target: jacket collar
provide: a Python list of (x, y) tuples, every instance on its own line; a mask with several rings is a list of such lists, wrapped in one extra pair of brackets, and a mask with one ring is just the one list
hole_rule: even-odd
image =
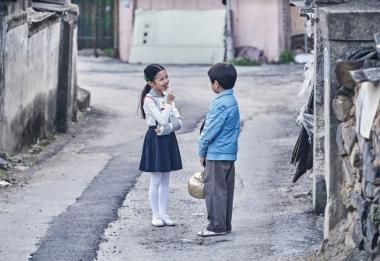
[(228, 95), (232, 95), (233, 93), (233, 89), (229, 89), (225, 90), (217, 94), (218, 95), (214, 98), (217, 99), (218, 99), (224, 96)]

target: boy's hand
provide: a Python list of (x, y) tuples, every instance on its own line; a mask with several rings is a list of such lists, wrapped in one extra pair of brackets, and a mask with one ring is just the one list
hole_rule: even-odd
[(202, 167), (204, 167), (205, 163), (205, 158), (200, 157), (199, 160)]

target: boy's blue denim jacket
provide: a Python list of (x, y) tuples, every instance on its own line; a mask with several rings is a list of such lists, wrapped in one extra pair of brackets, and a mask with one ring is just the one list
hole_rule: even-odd
[(221, 92), (214, 98), (209, 107), (205, 122), (205, 124), (198, 141), (199, 149), (199, 157), (205, 158), (209, 160), (227, 160), (234, 161), (237, 159), (238, 139), (240, 128), (240, 115), (238, 105), (233, 93), (233, 89), (228, 89)]

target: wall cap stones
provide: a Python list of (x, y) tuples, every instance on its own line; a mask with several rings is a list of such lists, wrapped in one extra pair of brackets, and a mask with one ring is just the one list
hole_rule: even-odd
[(27, 13), (26, 11), (22, 11), (14, 14), (12, 14), (8, 16), (7, 15), (5, 19), (6, 23), (6, 32), (7, 32), (17, 27), (26, 23), (27, 21)]
[(374, 0), (368, 0), (364, 2), (355, 2), (328, 6), (319, 8), (320, 17), (319, 17), (322, 36), (325, 39), (334, 40), (357, 41), (373, 41), (373, 33), (379, 31), (380, 19), (380, 1)]
[(46, 28), (52, 24), (60, 21), (60, 16), (58, 15), (54, 12), (47, 12), (35, 11), (34, 9), (30, 8), (27, 12), (28, 16), (29, 34), (28, 32), (29, 37), (30, 37), (35, 34)]

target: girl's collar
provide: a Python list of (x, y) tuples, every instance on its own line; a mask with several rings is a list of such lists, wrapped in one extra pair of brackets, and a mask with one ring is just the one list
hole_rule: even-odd
[(158, 93), (155, 89), (152, 88), (149, 93), (150, 93), (151, 96), (160, 98), (165, 96), (163, 93), (162, 95)]

